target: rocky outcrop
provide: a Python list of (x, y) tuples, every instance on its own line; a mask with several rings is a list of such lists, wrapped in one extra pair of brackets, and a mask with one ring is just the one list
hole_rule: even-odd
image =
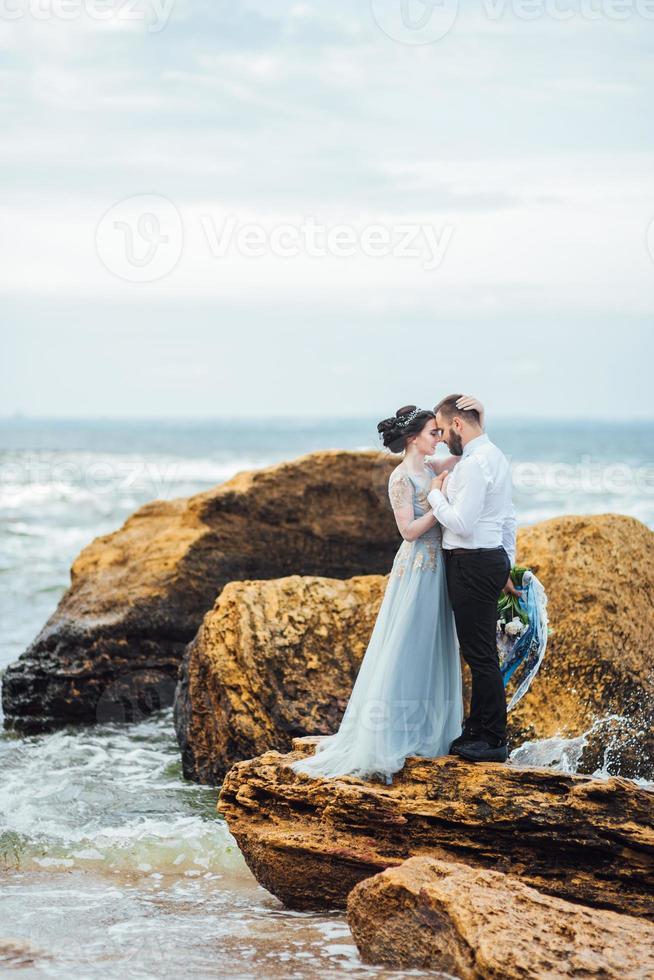
[(417, 856), (358, 884), (350, 893), (347, 902), (347, 919), (363, 962), (401, 968), (432, 969), (465, 980), (523, 980), (528, 977), (561, 980), (565, 978), (600, 977), (604, 980), (646, 980), (654, 975), (654, 926), (642, 919), (589, 908), (543, 894), (508, 875)]
[(348, 893), (359, 881), (414, 856), (429, 856), (477, 868), (509, 872), (529, 885), (557, 897), (631, 915), (654, 918), (654, 795), (626, 780), (614, 777), (604, 781), (542, 769), (524, 769), (502, 764), (471, 764), (451, 755), (432, 760), (410, 757), (391, 785), (348, 777), (326, 780), (294, 773), (288, 763), (313, 749), (316, 739), (294, 739), (294, 752), (284, 755), (274, 751), (236, 765), (227, 773), (217, 805), (258, 881), (291, 908), (344, 907)]
[[(218, 599), (184, 658), (176, 704), (176, 723), (186, 777), (217, 785), (231, 764), (273, 748), (287, 752), (295, 735), (324, 734), (337, 730), (383, 594), (384, 580), (378, 577), (351, 583), (293, 577), (281, 581), (233, 583)], [(579, 736), (594, 726), (581, 753), (580, 771), (591, 772), (606, 766), (615, 774), (653, 778), (652, 715), (654, 708), (651, 649), (654, 644), (654, 577), (648, 556), (654, 552), (654, 534), (632, 518), (610, 516), (582, 518), (564, 517), (519, 531), (519, 557), (539, 574), (550, 594), (550, 616), (554, 628), (544, 665), (528, 693), (508, 718), (511, 746), (556, 735)], [(627, 587), (629, 610), (623, 607)]]
[(186, 777), (217, 786), (233, 762), (257, 755), (271, 748), (288, 751), (293, 736), (309, 732), (327, 734), (338, 727), (370, 635), (386, 583), (385, 576), (367, 576), (344, 580), (294, 576), (276, 580), (229, 583), (220, 595), (184, 656), (175, 706), (175, 724)]
[[(529, 692), (510, 715), (513, 745), (531, 738), (543, 739), (557, 735), (578, 736), (596, 726), (590, 736), (582, 765), (587, 772), (606, 765), (611, 772), (654, 779), (654, 570), (652, 564), (654, 533), (637, 520), (613, 514), (591, 517), (562, 517), (519, 530), (518, 558), (533, 569), (548, 590), (550, 619), (553, 631), (542, 667)], [(597, 724), (614, 715), (613, 724)]]
[(117, 532), (98, 537), (79, 554), (71, 569), (71, 585), (43, 629), (21, 658), (7, 669), (3, 679), (3, 705), (7, 725), (26, 733), (45, 731), (65, 724), (138, 718), (172, 701), (178, 667), (185, 649), (225, 584), (238, 579), (269, 579), (296, 573), (341, 578), (388, 571), (399, 540), (386, 495), (387, 477), (398, 459), (380, 454), (332, 451), (313, 454), (283, 465), (239, 475), (224, 485), (191, 497), (148, 503), (133, 514)]

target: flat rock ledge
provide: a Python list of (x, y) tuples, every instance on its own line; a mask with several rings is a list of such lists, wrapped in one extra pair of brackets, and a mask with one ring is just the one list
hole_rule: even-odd
[(539, 890), (567, 900), (647, 918), (654, 918), (654, 794), (621, 777), (600, 780), (543, 769), (499, 764), (472, 764), (452, 756), (430, 759), (410, 757), (391, 785), (349, 777), (327, 780), (293, 772), (290, 762), (313, 751), (315, 737), (293, 739), (294, 751), (284, 755), (275, 750), (237, 764), (227, 773), (217, 804), (256, 879), (287, 906), (296, 909), (345, 908), (348, 893), (360, 881), (415, 856), (427, 856), (511, 874)]
[(601, 978), (605, 980), (647, 980), (654, 975), (654, 926), (640, 918), (585, 907), (541, 893), (512, 876), (417, 856), (360, 883), (348, 894), (347, 920), (363, 961), (367, 963), (402, 968), (436, 969), (464, 980), (507, 980), (575, 978)]

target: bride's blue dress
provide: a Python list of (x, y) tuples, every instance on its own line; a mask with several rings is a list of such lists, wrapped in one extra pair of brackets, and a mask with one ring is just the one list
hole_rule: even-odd
[[(441, 540), (441, 528), (438, 524), (413, 542), (403, 541), (395, 557), (379, 613), (338, 732), (320, 739), (313, 756), (292, 762), (293, 770), (314, 776), (331, 777), (349, 774), (362, 778), (379, 777), (392, 783), (392, 774), (400, 770), (409, 754), (434, 758), (448, 753), (450, 742), (462, 732), (463, 712), (461, 669), (452, 610), (448, 596)], [(394, 508), (412, 499), (416, 519), (429, 511), (427, 496), (434, 473), (427, 466), (419, 477), (400, 466), (392, 472), (389, 482), (389, 496)]]

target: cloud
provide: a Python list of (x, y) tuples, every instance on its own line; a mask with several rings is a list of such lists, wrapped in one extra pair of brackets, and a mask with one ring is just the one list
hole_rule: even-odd
[[(146, 309), (203, 302), (231, 315), (256, 340), (264, 331), (262, 311), (275, 310), (282, 317), (320, 309), (341, 323), (353, 310), (357, 317), (397, 316), (399, 323), (428, 325), (433, 319), (513, 317), (528, 324), (536, 313), (551, 319), (652, 313), (654, 264), (646, 248), (647, 227), (654, 214), (654, 161), (647, 128), (654, 82), (653, 36), (638, 23), (523, 21), (510, 15), (489, 19), (482, 4), (463, 6), (454, 28), (439, 42), (417, 48), (391, 40), (375, 23), (368, 3), (309, 4), (283, 0), (176, 0), (163, 30), (151, 32), (148, 20), (99, 22), (89, 19), (0, 21), (2, 141), (0, 180), (10, 202), (0, 213), (1, 290), (7, 298), (47, 297), (30, 316), (43, 317), (49, 303), (74, 303), (92, 323), (104, 307), (119, 303), (124, 323), (139, 323)], [(235, 250), (219, 261), (208, 249), (200, 218), (204, 213), (223, 223), (230, 215), (269, 230), (284, 223), (299, 226), (308, 216), (330, 227), (421, 224), (454, 231), (438, 269), (394, 254), (376, 259), (357, 251), (351, 256), (248, 257)], [(117, 202), (139, 195), (161, 195), (171, 200), (183, 218), (184, 240), (178, 264), (158, 282), (123, 281), (101, 263), (94, 244), (99, 220)], [(350, 362), (331, 355), (326, 364), (339, 366)]]

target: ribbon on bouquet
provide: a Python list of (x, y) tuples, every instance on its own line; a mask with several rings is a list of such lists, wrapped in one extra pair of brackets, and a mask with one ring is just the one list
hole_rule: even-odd
[[(547, 596), (542, 584), (530, 570), (512, 569), (512, 577), (520, 594), (517, 603), (513, 599), (513, 608), (517, 615), (508, 623), (500, 611), (497, 626), (497, 642), (500, 667), (505, 688), (514, 676), (518, 684), (507, 706), (507, 711), (514, 708), (528, 690), (542, 663), (546, 650), (549, 631), (547, 609)], [(515, 580), (521, 575), (521, 583)]]

